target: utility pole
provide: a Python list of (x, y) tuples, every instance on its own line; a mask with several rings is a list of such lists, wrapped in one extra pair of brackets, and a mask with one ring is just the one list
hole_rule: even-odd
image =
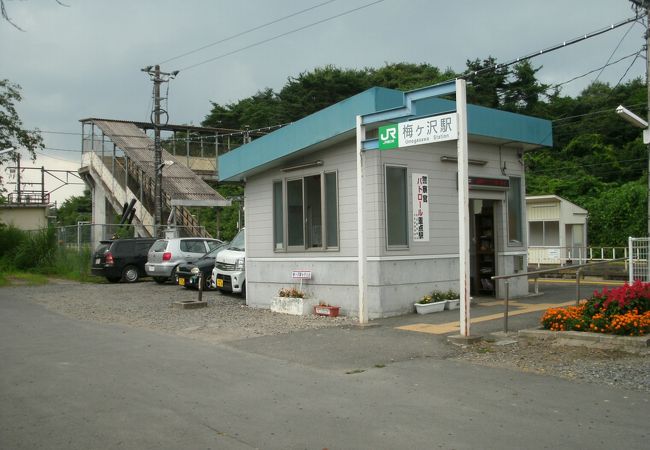
[(21, 157), (20, 153), (16, 152), (16, 163), (17, 167), (16, 171), (17, 177), (17, 202), (20, 203), (21, 201), (21, 172), (20, 161)]
[[(646, 58), (646, 78), (647, 100), (647, 120), (650, 124), (650, 0), (630, 0), (637, 15), (637, 19), (645, 14), (646, 18), (645, 42)], [(647, 211), (647, 231), (649, 239), (650, 237), (650, 138), (650, 128), (646, 128), (644, 131), (644, 141), (647, 145), (648, 167)]]
[(162, 151), (160, 131), (161, 121), (161, 117), (164, 113), (167, 125), (168, 120), (168, 114), (166, 110), (161, 107), (161, 103), (160, 86), (163, 82), (167, 82), (175, 77), (180, 71), (175, 71), (168, 73), (160, 71), (160, 65), (143, 67), (142, 71), (148, 73), (153, 83), (154, 108), (152, 112), (151, 121), (154, 126), (154, 227), (154, 237), (158, 237), (162, 228), (162, 172), (163, 168), (162, 159)]
[[(645, 39), (645, 75), (646, 89), (648, 92), (648, 123), (650, 123), (650, 1), (646, 0), (643, 0), (643, 5), (645, 9), (646, 16), (645, 17), (646, 22)], [(647, 144), (648, 164), (648, 236), (650, 239), (650, 143)], [(650, 264), (648, 269), (650, 271)]]
[(162, 190), (161, 188), (162, 182), (161, 152), (162, 153), (160, 137), (160, 119), (161, 115), (160, 106), (160, 85), (162, 81), (160, 77), (160, 66), (156, 64), (153, 78), (154, 86), (154, 157), (155, 179), (154, 195), (155, 199), (154, 210), (154, 233), (155, 237), (159, 237), (160, 229), (162, 225)]

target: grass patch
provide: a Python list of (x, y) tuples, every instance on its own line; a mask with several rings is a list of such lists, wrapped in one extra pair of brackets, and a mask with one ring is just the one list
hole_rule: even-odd
[(45, 275), (33, 273), (23, 272), (12, 272), (8, 273), (4, 273), (0, 274), (0, 287), (15, 286), (25, 285), (28, 286), (34, 286), (43, 285), (48, 283), (48, 279)]
[(47, 284), (47, 277), (53, 277), (82, 282), (101, 282), (101, 278), (92, 276), (90, 272), (91, 266), (92, 250), (87, 246), (80, 248), (69, 248), (64, 245), (58, 245), (56, 238), (56, 230), (52, 227), (33, 232), (25, 231), (0, 223), (0, 286), (5, 286), (18, 284), (27, 285)]

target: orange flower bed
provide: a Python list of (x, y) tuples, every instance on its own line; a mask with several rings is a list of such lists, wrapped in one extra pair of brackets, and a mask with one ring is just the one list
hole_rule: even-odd
[(601, 292), (595, 292), (591, 298), (581, 305), (562, 308), (549, 308), (542, 317), (541, 321), (544, 328), (554, 331), (584, 331), (633, 336), (644, 335), (650, 333), (650, 283), (637, 282), (632, 285), (626, 284), (622, 287), (611, 290), (605, 289)]

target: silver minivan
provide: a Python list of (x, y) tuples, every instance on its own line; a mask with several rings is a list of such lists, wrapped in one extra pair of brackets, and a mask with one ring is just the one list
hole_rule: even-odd
[(163, 284), (169, 279), (175, 276), (176, 269), (180, 264), (191, 263), (199, 259), (205, 254), (213, 250), (221, 245), (223, 242), (217, 239), (199, 238), (185, 238), (159, 239), (152, 245), (148, 253), (148, 258), (145, 267), (146, 273), (154, 279), (158, 283)]

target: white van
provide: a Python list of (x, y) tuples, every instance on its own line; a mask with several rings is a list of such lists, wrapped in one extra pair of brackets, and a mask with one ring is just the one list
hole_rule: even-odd
[(246, 293), (245, 260), (245, 231), (243, 227), (227, 246), (224, 250), (220, 251), (217, 255), (214, 268), (212, 274), (212, 282), (216, 289), (239, 293), (245, 297)]

